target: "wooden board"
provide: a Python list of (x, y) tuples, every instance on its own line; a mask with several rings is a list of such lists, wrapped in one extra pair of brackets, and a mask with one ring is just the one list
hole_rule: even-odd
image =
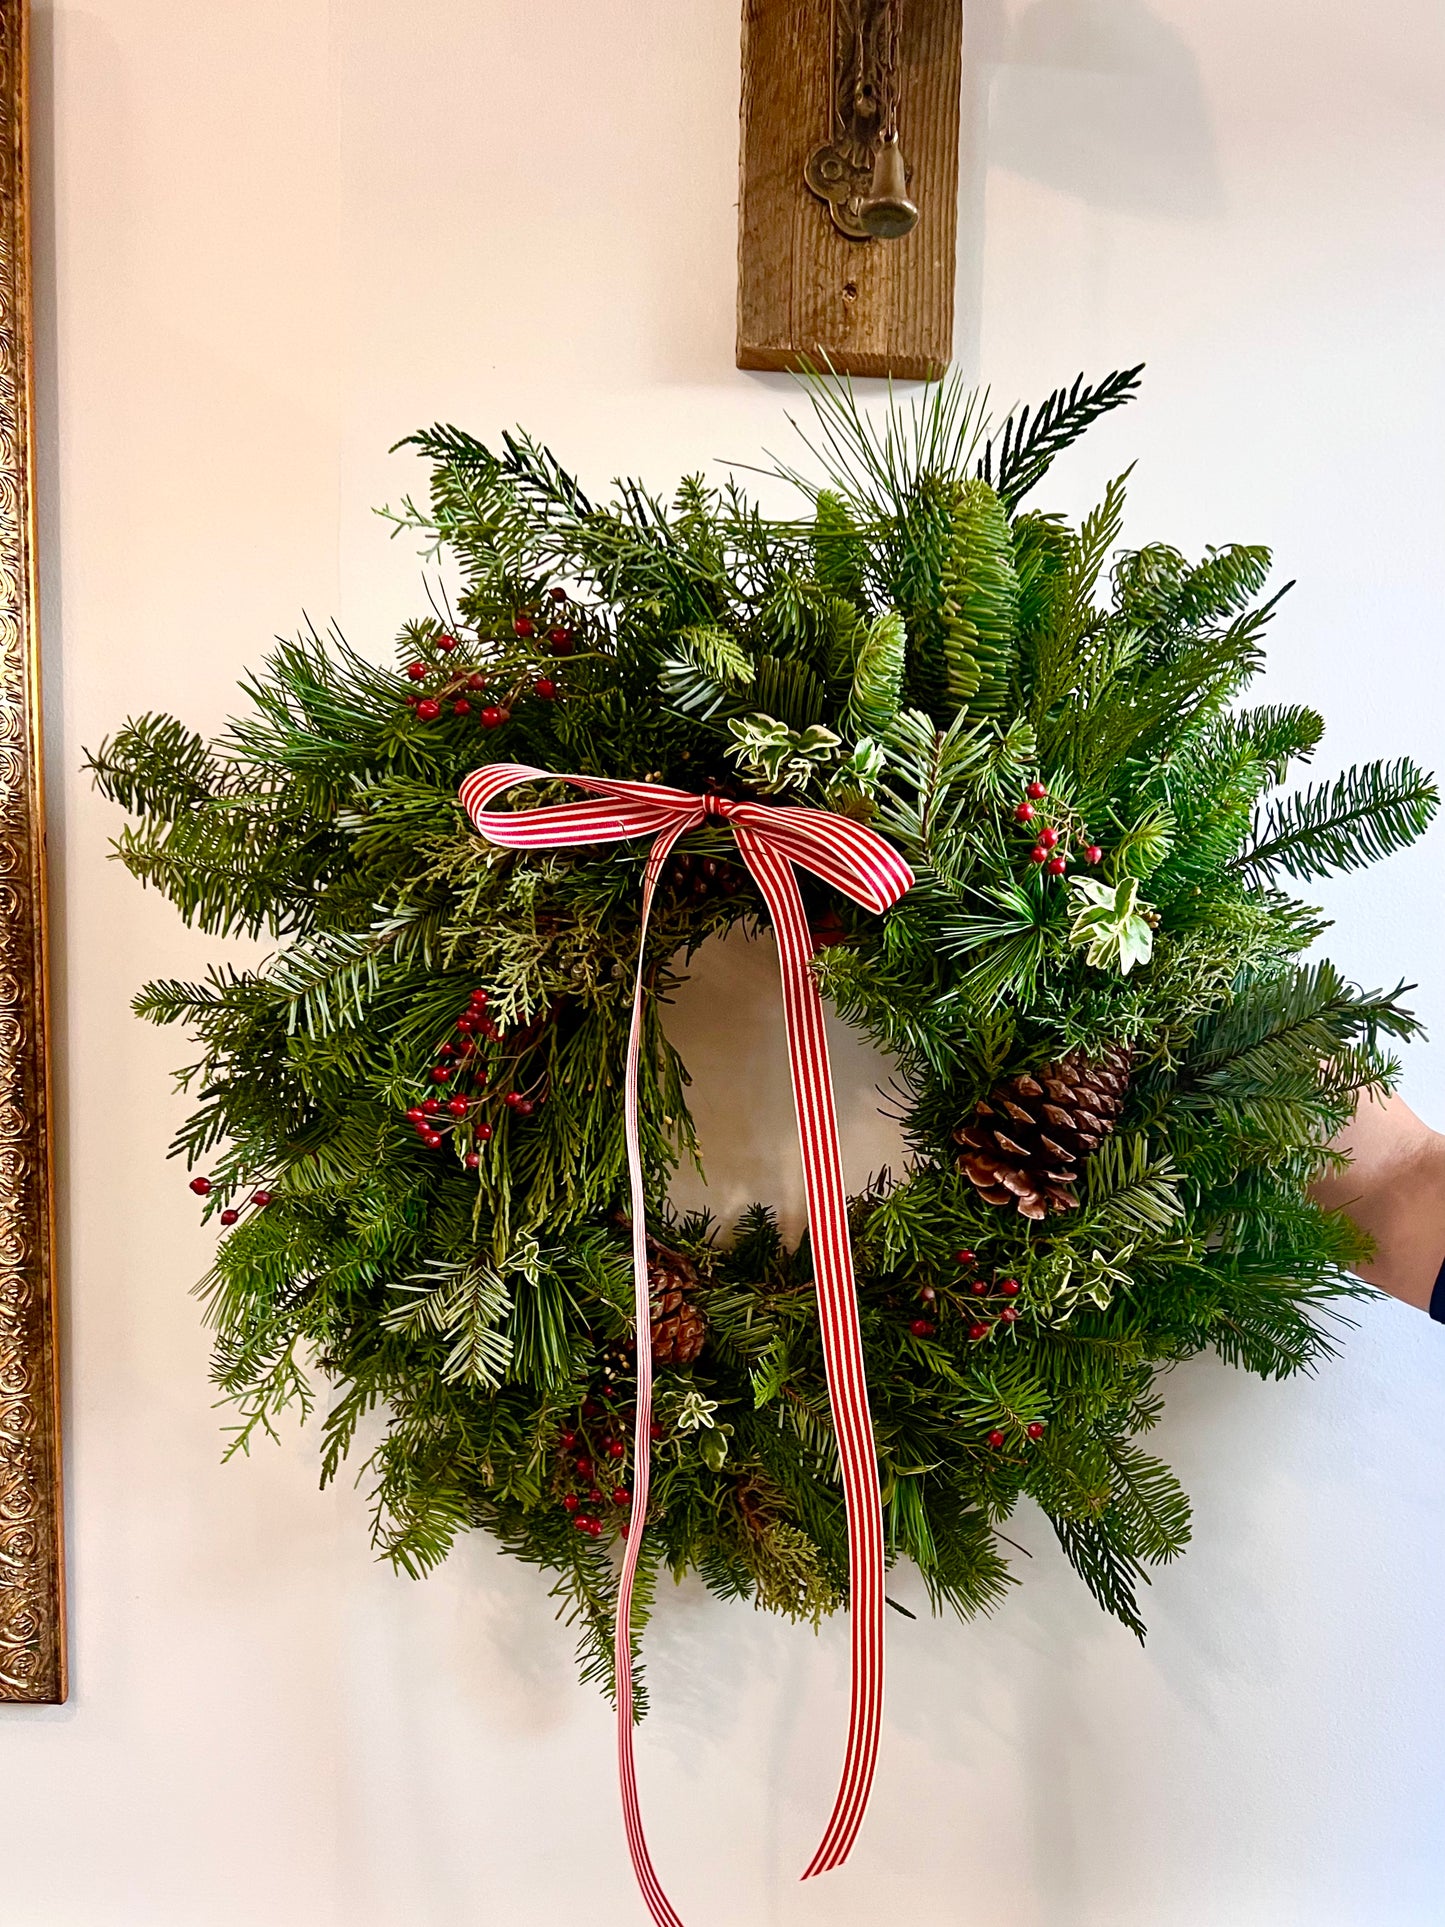
[(937, 376), (951, 357), (955, 270), (962, 0), (906, 0), (902, 9), (900, 141), (910, 169), (910, 194), (921, 210), (915, 231), (900, 241), (853, 241), (836, 231), (826, 206), (805, 187), (802, 169), (812, 150), (831, 137), (832, 0), (744, 0), (739, 223), (738, 367), (754, 369), (794, 368), (801, 356), (828, 361), (841, 373), (913, 379)]

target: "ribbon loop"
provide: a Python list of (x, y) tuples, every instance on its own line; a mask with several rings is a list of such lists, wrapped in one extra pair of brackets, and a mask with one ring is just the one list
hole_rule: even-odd
[[(697, 795), (655, 784), (553, 773), (524, 765), (493, 764), (473, 772), (461, 783), (460, 798), (478, 832), (499, 848), (536, 850), (653, 837), (644, 874), (641, 927), (624, 1082), (624, 1120), (631, 1200), (637, 1364), (633, 1449), (633, 1530), (626, 1537), (614, 1630), (619, 1775), (628, 1845), (638, 1882), (657, 1927), (683, 1927), (652, 1867), (641, 1818), (633, 1750), (632, 1599), (649, 1494), (652, 1375), (647, 1239), (638, 1104), (644, 954), (655, 889), (666, 857), (681, 835), (709, 820), (727, 823), (771, 914), (778, 947), (793, 1094), (801, 1151), (827, 1384), (842, 1473), (849, 1557), (851, 1669), (850, 1719), (844, 1764), (834, 1808), (805, 1878), (842, 1864), (855, 1840), (871, 1790), (881, 1724), (885, 1553), (876, 1455), (870, 1418), (835, 1107), (821, 1001), (811, 970), (812, 942), (794, 868), (804, 868), (876, 915), (885, 911), (913, 885), (913, 873), (892, 846), (868, 827), (828, 811)], [(598, 800), (497, 813), (485, 806), (506, 789), (531, 781), (569, 784)]]

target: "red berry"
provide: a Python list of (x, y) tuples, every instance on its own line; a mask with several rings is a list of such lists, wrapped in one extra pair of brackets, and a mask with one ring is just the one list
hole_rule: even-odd
[(1054, 827), (1046, 826), (1038, 832), (1038, 843), (1046, 849), (1053, 849), (1059, 841), (1059, 833)]
[(1030, 852), (1030, 860), (1037, 864), (1044, 864), (1048, 858), (1048, 852), (1040, 845), (1035, 845)]
[(1019, 1282), (1016, 1278), (1009, 1277), (1000, 1281), (997, 1288), (1000, 1293), (1007, 1297), (1014, 1297), (1020, 1294), (1021, 1287)]
[(441, 713), (441, 706), (435, 699), (427, 698), (417, 704), (415, 712), (419, 719), (428, 722), (436, 719)]
[(626, 1446), (621, 1440), (615, 1439), (608, 1442), (606, 1449), (607, 1455), (614, 1460), (623, 1459), (626, 1455)]
[(1046, 866), (1048, 873), (1055, 876), (1060, 876), (1066, 873), (1067, 867), (1066, 859), (1059, 854), (1050, 858)]
[(575, 1527), (579, 1532), (588, 1533), (594, 1522), (584, 1515), (577, 1514), (573, 1521)]
[(406, 666), (406, 674), (412, 680), (418, 682), (424, 680), (427, 674), (427, 669), (425, 663), (419, 661), (415, 661)]
[(406, 1113), (407, 1120), (415, 1125), (424, 1121), (425, 1114), (419, 1106), (409, 1107)]
[(973, 1280), (970, 1286), (971, 1293), (976, 1296), (986, 1296), (989, 1292), (989, 1285), (983, 1278)]
[(558, 692), (558, 685), (552, 678), (543, 676), (536, 679), (533, 685), (534, 694), (540, 699), (547, 701), (554, 700)]
[(1024, 801), (1018, 804), (1014, 812), (1016, 819), (1021, 823), (1028, 823), (1033, 819), (1036, 813), (1035, 806), (1030, 802)]
[(564, 656), (571, 654), (573, 647), (573, 638), (567, 629), (558, 627), (550, 630), (548, 636), (553, 655)]
[(1084, 851), (1085, 860), (1091, 865), (1097, 865), (1102, 859), (1104, 853), (1102, 847), (1096, 844), (1090, 844)]
[(456, 1030), (464, 1036), (469, 1036), (476, 1027), (476, 1021), (471, 1012), (467, 1010), (458, 1019), (455, 1026)]
[(955, 1252), (955, 1260), (959, 1265), (970, 1266), (976, 1262), (976, 1255), (972, 1250), (962, 1249)]
[(437, 1045), (436, 1054), (439, 1059), (446, 1060), (453, 1058), (456, 1054), (454, 1047), (448, 1041)]
[(626, 1486), (618, 1486), (613, 1491), (612, 1498), (614, 1505), (618, 1507), (625, 1507), (631, 1504), (631, 1492)]
[(514, 633), (519, 637), (524, 639), (529, 638), (535, 633), (534, 623), (525, 615), (519, 615), (514, 618), (513, 627)]
[(421, 1103), (420, 1108), (426, 1117), (434, 1116), (441, 1108), (439, 1099), (429, 1096)]
[(471, 704), (464, 698), (459, 698), (453, 704), (453, 712), (458, 715), (466, 715), (470, 713), (471, 709)]
[(440, 1147), (443, 1142), (443, 1136), (434, 1130), (430, 1130), (425, 1134), (424, 1141), (428, 1148), (436, 1149)]
[(478, 672), (473, 672), (466, 677), (466, 687), (477, 692), (481, 691), (486, 687), (484, 677)]
[(469, 1108), (469, 1101), (464, 1097), (458, 1094), (449, 1101), (446, 1108), (453, 1117), (461, 1118), (465, 1116)]
[(498, 711), (500, 723), (505, 724), (511, 720), (511, 711), (505, 706), (501, 706)]
[(1027, 1437), (1031, 1440), (1036, 1441), (1042, 1438), (1046, 1429), (1043, 1423), (1035, 1421), (1029, 1424), (1026, 1428)]
[(588, 1492), (586, 1496), (589, 1503), (596, 1504), (601, 1502), (603, 1495), (599, 1489), (594, 1486)]
[(580, 1505), (580, 1501), (576, 1494), (568, 1493), (563, 1500), (563, 1505), (568, 1512), (576, 1512)]
[(934, 1333), (935, 1325), (928, 1319), (921, 1316), (910, 1321), (909, 1330), (912, 1335), (918, 1338), (928, 1337)]
[(1005, 1436), (1002, 1431), (995, 1429), (987, 1435), (987, 1443), (991, 1449), (997, 1450), (1001, 1448), (1005, 1441)]
[(503, 1102), (508, 1108), (514, 1110), (518, 1109), (524, 1100), (521, 1094), (515, 1091), (507, 1091), (503, 1097)]
[(435, 638), (435, 646), (444, 653), (450, 653), (458, 647), (456, 638), (443, 632)]
[(587, 1529), (589, 1536), (596, 1538), (601, 1536), (602, 1530), (602, 1525), (599, 1519), (593, 1518), (589, 1520)]
[(432, 1081), (439, 1084), (443, 1084), (447, 1082), (452, 1074), (450, 1069), (445, 1064), (440, 1064), (433, 1067), (430, 1073)]
[(203, 1176), (198, 1176), (190, 1181), (189, 1187), (194, 1194), (203, 1197), (207, 1196), (213, 1188), (210, 1180)]
[(575, 1431), (570, 1429), (565, 1429), (558, 1434), (558, 1444), (564, 1450), (569, 1450), (577, 1443), (577, 1435)]
[(485, 988), (478, 987), (471, 990), (469, 994), (469, 1004), (475, 1009), (485, 1008), (489, 1001), (489, 994)]
[(232, 1226), (239, 1221), (240, 1214), (238, 1210), (229, 1207), (220, 1214), (220, 1223), (225, 1226)]
[(970, 1340), (977, 1341), (987, 1337), (990, 1333), (991, 1327), (987, 1322), (977, 1321), (968, 1328), (968, 1336)]
[(1026, 795), (1035, 800), (1041, 799), (1048, 794), (1046, 786), (1036, 779), (1026, 786)]
[(560, 603), (566, 600), (566, 591), (560, 587), (554, 587), (549, 590), (549, 597), (553, 602)]
[(253, 1205), (259, 1208), (266, 1208), (272, 1201), (272, 1194), (265, 1190), (259, 1190), (254, 1193), (251, 1201)]
[(535, 1114), (536, 1106), (532, 1100), (523, 1098), (514, 1106), (517, 1116), (524, 1118), (530, 1118)]
[(582, 1405), (581, 1410), (584, 1418), (595, 1418), (601, 1415), (601, 1409), (593, 1399), (589, 1398)]
[(578, 1476), (590, 1479), (594, 1469), (592, 1459), (585, 1454), (577, 1456), (575, 1466)]
[(475, 1126), (475, 1135), (479, 1141), (485, 1142), (490, 1140), (493, 1135), (493, 1128), (489, 1123), (481, 1122)]
[(480, 1162), (480, 1155), (475, 1151), (469, 1151), (465, 1156), (464, 1161), (465, 1167), (469, 1170), (475, 1170), (479, 1168)]
[(501, 725), (504, 713), (502, 709), (493, 705), (487, 705), (482, 708), (479, 718), (481, 725), (487, 729), (494, 729)]
[(1018, 1321), (1020, 1314), (1017, 1308), (1012, 1306), (1006, 1306), (1001, 1308), (998, 1314), (1000, 1322), (1011, 1324)]
[(649, 1436), (654, 1441), (661, 1441), (665, 1436), (665, 1427), (660, 1423), (654, 1420), (649, 1427)]
[(936, 1299), (936, 1291), (934, 1286), (930, 1285), (926, 1285), (920, 1289), (920, 1298), (926, 1303), (933, 1303)]

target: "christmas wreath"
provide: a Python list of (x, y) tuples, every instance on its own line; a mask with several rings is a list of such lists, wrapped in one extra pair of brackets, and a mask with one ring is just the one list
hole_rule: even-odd
[[(1275, 606), (1260, 547), (1120, 549), (1123, 480), (1079, 526), (1024, 504), (1063, 448), (1137, 389), (1137, 369), (1064, 390), (990, 431), (978, 403), (946, 383), (914, 412), (869, 417), (844, 385), (818, 384), (796, 519), (764, 515), (735, 484), (686, 479), (668, 502), (630, 481), (600, 502), (525, 435), (489, 448), (451, 427), (416, 435), (431, 493), (392, 518), (448, 563), (432, 615), (405, 628), (394, 668), (313, 631), (279, 648), (245, 688), (250, 709), (213, 745), (165, 715), (133, 719), (91, 759), (101, 789), (140, 819), (118, 839), (120, 859), (205, 932), (277, 939), (269, 961), (145, 987), (136, 1010), (199, 1039), (176, 1151), (224, 1232), (201, 1293), (216, 1335), (215, 1381), (237, 1410), (234, 1452), (326, 1385), (323, 1476), (334, 1476), (370, 1413), (385, 1415), (372, 1455), (377, 1543), (408, 1573), (425, 1573), (470, 1526), (547, 1571), (581, 1629), (585, 1674), (610, 1682), (618, 1544), (632, 1524), (631, 1420), (640, 1340), (656, 1374), (638, 1622), (661, 1569), (809, 1621), (845, 1600), (848, 1557), (807, 1240), (789, 1249), (765, 1200), (732, 1226), (669, 1211), (669, 1175), (698, 1153), (664, 1011), (699, 944), (768, 915), (726, 823), (709, 816), (666, 860), (645, 942), (640, 1102), (651, 1331), (635, 1331), (621, 1086), (640, 927), (644, 845), (509, 852), (480, 841), (457, 800), (462, 778), (491, 761), (813, 808), (868, 825), (907, 861), (915, 886), (880, 917), (804, 875), (817, 982), (839, 1012), (895, 1060), (910, 1160), (847, 1204), (889, 1555), (913, 1561), (935, 1605), (967, 1614), (1000, 1601), (1011, 1581), (998, 1530), (1026, 1493), (1100, 1603), (1140, 1633), (1139, 1582), (1188, 1540), (1186, 1495), (1140, 1441), (1159, 1418), (1161, 1370), (1204, 1349), (1270, 1378), (1326, 1357), (1363, 1239), (1308, 1195), (1361, 1091), (1387, 1089), (1412, 1021), (1396, 993), (1363, 993), (1311, 951), (1325, 920), (1281, 886), (1369, 863), (1421, 834), (1437, 802), (1433, 783), (1405, 759), (1285, 793), (1286, 766), (1314, 755), (1322, 720), (1304, 706), (1240, 707)], [(564, 786), (534, 780), (517, 805), (564, 801)]]

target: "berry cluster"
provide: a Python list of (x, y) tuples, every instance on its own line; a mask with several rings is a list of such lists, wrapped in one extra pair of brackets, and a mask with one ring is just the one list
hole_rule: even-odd
[[(219, 1222), (228, 1229), (236, 1225), (247, 1208), (258, 1210), (264, 1209), (272, 1203), (274, 1194), (264, 1189), (257, 1189), (240, 1208), (227, 1206), (219, 1215)], [(190, 1180), (189, 1188), (197, 1197), (206, 1198), (211, 1194), (215, 1187), (211, 1178), (198, 1176)]]
[[(433, 660), (417, 659), (407, 663), (405, 673), (419, 687), (404, 700), (420, 722), (433, 723), (448, 713), (460, 717), (475, 716), (482, 729), (495, 730), (510, 722), (515, 704), (528, 695), (544, 702), (554, 702), (562, 692), (556, 677), (530, 663), (501, 678), (450, 661), (461, 645), (455, 635), (440, 627), (422, 638), (423, 646), (433, 653)], [(516, 611), (511, 623), (512, 637), (521, 643), (544, 643), (555, 658), (571, 655), (576, 645), (576, 631), (557, 615), (549, 622), (535, 609)], [(548, 593), (553, 605), (566, 602), (565, 591), (555, 588)]]
[[(469, 1171), (480, 1168), (479, 1146), (494, 1137), (494, 1125), (482, 1115), (490, 1073), (482, 1053), (483, 1043), (528, 1042), (556, 1013), (550, 1011), (519, 1038), (507, 1039), (487, 1014), (488, 992), (476, 987), (453, 1027), (457, 1042), (443, 1041), (438, 1047), (428, 1076), (433, 1089), (407, 1109), (406, 1117), (428, 1149), (440, 1149), (448, 1135), (460, 1137), (467, 1145), (463, 1161)], [(542, 1093), (507, 1089), (499, 1101), (518, 1118), (531, 1118), (543, 1100)]]
[[(1050, 876), (1061, 877), (1067, 872), (1070, 858), (1069, 836), (1072, 832), (1084, 861), (1092, 867), (1103, 859), (1104, 852), (1101, 846), (1089, 839), (1087, 830), (1071, 824), (1062, 829), (1055, 823), (1038, 823), (1041, 805), (1048, 797), (1047, 786), (1036, 778), (1026, 786), (1025, 795), (1012, 812), (1016, 822), (1025, 827), (1035, 839), (1028, 858)], [(1056, 808), (1048, 814), (1067, 818), (1068, 812)]]
[[(925, 1339), (936, 1335), (939, 1301), (957, 1311), (965, 1321), (965, 1335), (971, 1344), (979, 1344), (995, 1335), (1001, 1326), (1006, 1329), (1018, 1324), (1021, 1315), (1017, 1303), (1023, 1288), (1015, 1277), (989, 1278), (979, 1271), (975, 1252), (962, 1248), (953, 1254), (962, 1274), (955, 1284), (925, 1283), (917, 1293), (925, 1309), (909, 1319), (908, 1330), (914, 1338)], [(1035, 1443), (1044, 1436), (1045, 1425), (1036, 1419), (1023, 1427), (1027, 1440)], [(996, 1429), (987, 1434), (987, 1443), (992, 1450), (1001, 1449), (1007, 1441), (1005, 1433)]]
[[(1015, 1301), (1023, 1290), (1017, 1278), (988, 1279), (976, 1270), (976, 1254), (969, 1249), (955, 1252), (955, 1261), (963, 1270), (974, 1274), (953, 1285), (923, 1284), (918, 1294), (926, 1307), (936, 1308), (941, 1297), (967, 1318), (966, 1335), (971, 1342), (978, 1343), (992, 1336), (1000, 1326), (1008, 1327), (1017, 1323), (1021, 1315)], [(918, 1338), (932, 1336), (937, 1328), (934, 1317), (923, 1311), (908, 1324), (911, 1335)]]
[[(556, 1440), (562, 1456), (557, 1478), (563, 1509), (570, 1515), (576, 1531), (597, 1539), (604, 1531), (602, 1508), (609, 1505), (622, 1516), (621, 1530), (625, 1532), (632, 1494), (622, 1477), (628, 1448), (622, 1430), (626, 1414), (606, 1408), (590, 1398), (583, 1402), (577, 1424), (562, 1429)], [(661, 1436), (661, 1428), (655, 1424), (652, 1429), (653, 1438)]]

